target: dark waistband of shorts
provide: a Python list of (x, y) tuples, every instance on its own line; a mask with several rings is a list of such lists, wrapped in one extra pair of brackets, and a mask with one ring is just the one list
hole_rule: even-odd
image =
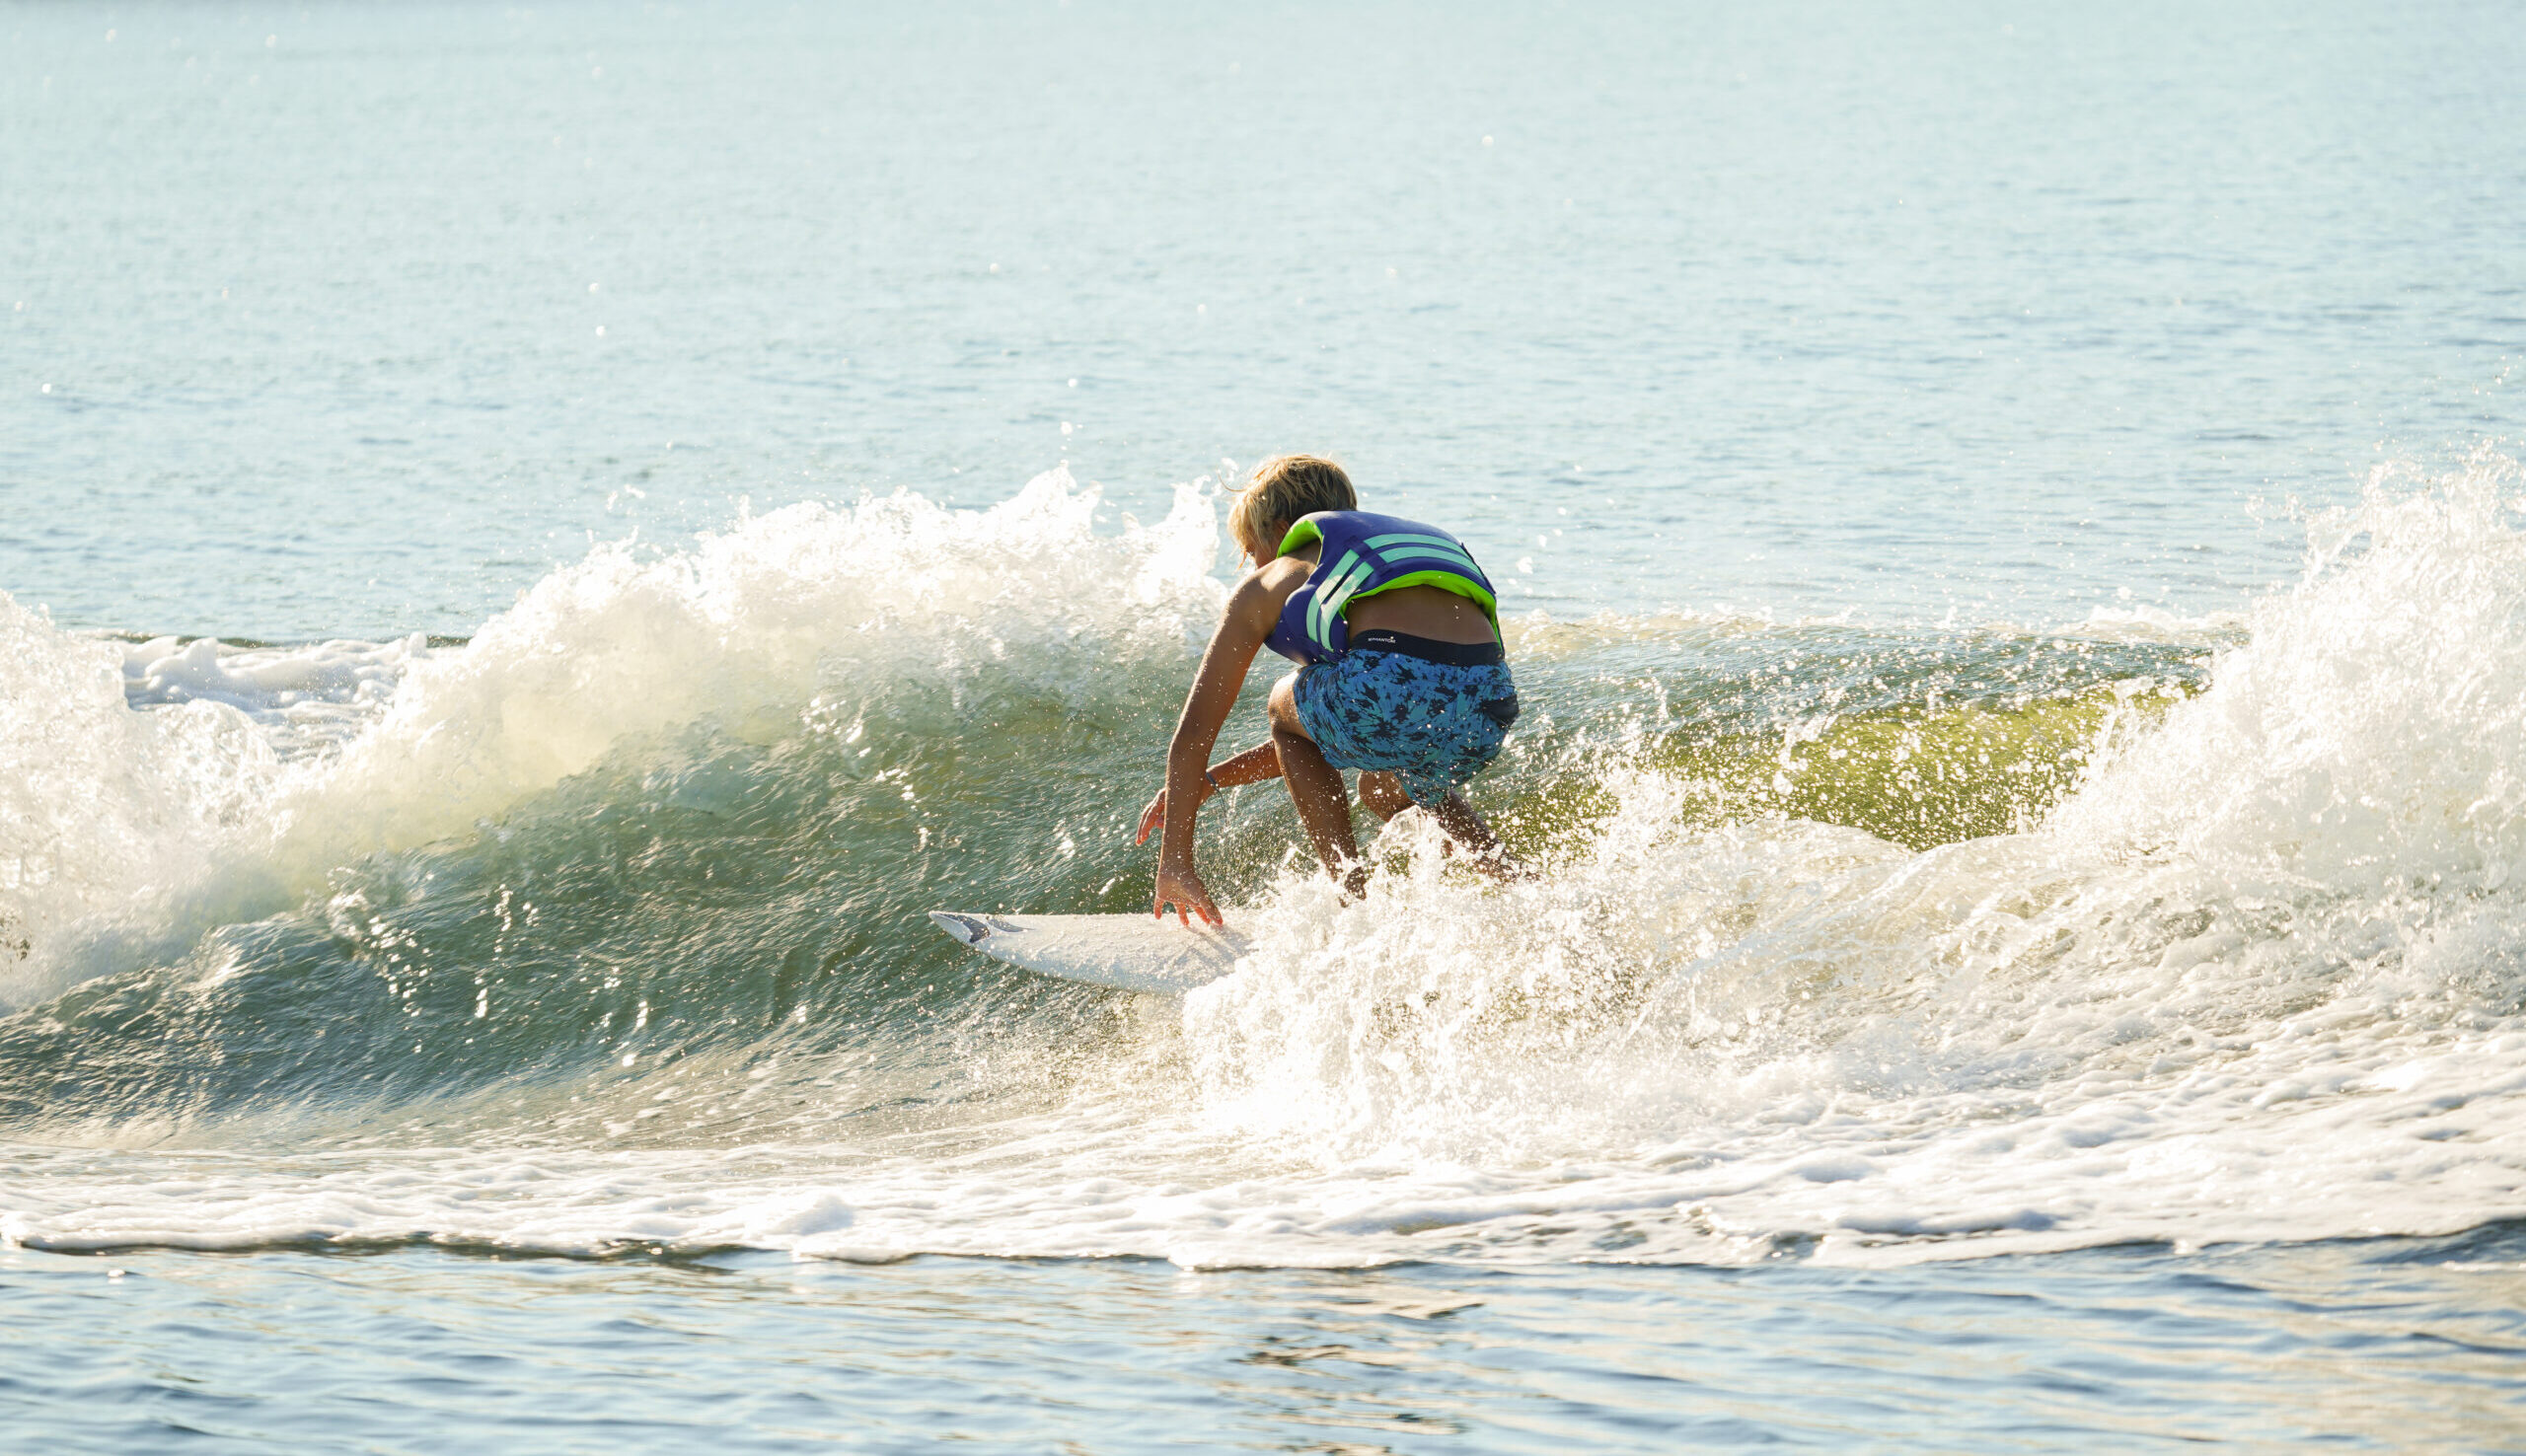
[(1436, 664), (1458, 667), (1473, 667), (1505, 664), (1505, 654), (1500, 642), (1462, 643), (1441, 641), (1381, 628), (1351, 633), (1346, 648), (1353, 651), (1381, 651), (1410, 656)]

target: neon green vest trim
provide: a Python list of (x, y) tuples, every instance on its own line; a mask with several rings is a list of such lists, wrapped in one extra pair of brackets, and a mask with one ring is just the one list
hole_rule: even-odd
[[(1435, 568), (1410, 572), (1363, 592), (1359, 585), (1373, 575), (1377, 565), (1355, 549), (1347, 553), (1326, 572), (1307, 610), (1306, 635), (1321, 646), (1329, 642), (1328, 622), (1338, 617), (1347, 621), (1347, 609), (1353, 602), (1406, 587), (1432, 586), (1473, 602), (1482, 610), (1497, 638), (1502, 638), (1496, 599), (1478, 580), (1480, 569), (1456, 543), (1445, 537), (1405, 531), (1366, 539), (1361, 545), (1373, 552), (1396, 546), (1415, 546), (1417, 554), (1459, 562), (1474, 577)], [(1303, 519), (1290, 527), (1275, 555), (1287, 555), (1323, 540), (1320, 528)]]

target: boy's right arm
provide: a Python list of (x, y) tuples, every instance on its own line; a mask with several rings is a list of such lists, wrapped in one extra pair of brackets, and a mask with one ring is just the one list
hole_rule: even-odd
[(1194, 820), (1203, 796), (1199, 788), (1213, 747), (1240, 692), (1253, 659), (1265, 641), (1285, 600), (1307, 575), (1302, 563), (1286, 559), (1250, 573), (1232, 593), (1220, 625), (1206, 651), (1170, 744), (1166, 767), (1165, 801), (1153, 913), (1175, 904), (1181, 919), (1194, 912), (1213, 923), (1223, 923), (1193, 864)]

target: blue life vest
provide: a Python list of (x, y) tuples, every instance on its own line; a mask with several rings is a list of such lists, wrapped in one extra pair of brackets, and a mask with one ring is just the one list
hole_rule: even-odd
[(1436, 528), (1399, 518), (1360, 512), (1319, 512), (1304, 517), (1293, 525), (1278, 547), (1283, 556), (1311, 543), (1321, 543), (1317, 566), (1305, 583), (1288, 599), (1266, 645), (1275, 652), (1302, 663), (1334, 661), (1345, 653), (1349, 635), (1345, 611), (1354, 600), (1408, 586), (1434, 586), (1468, 599), (1481, 608), (1498, 635), (1496, 596), (1486, 576), (1457, 538)]

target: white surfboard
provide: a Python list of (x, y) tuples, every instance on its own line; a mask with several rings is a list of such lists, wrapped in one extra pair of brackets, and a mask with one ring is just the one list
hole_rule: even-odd
[(1249, 939), (1235, 930), (1198, 924), (1188, 929), (1171, 914), (1161, 920), (1146, 914), (995, 914), (931, 911), (931, 919), (966, 946), (1003, 962), (1069, 981), (1165, 994), (1180, 994), (1227, 976), (1250, 947)]

